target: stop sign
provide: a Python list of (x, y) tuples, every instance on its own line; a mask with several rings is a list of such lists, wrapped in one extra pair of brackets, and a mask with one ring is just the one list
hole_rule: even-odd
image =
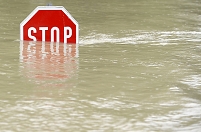
[(20, 40), (35, 41), (43, 41), (56, 42), (67, 43), (76, 44), (78, 43), (79, 33), (79, 27), (78, 23), (63, 6), (39, 6), (36, 8), (21, 22), (20, 27)]

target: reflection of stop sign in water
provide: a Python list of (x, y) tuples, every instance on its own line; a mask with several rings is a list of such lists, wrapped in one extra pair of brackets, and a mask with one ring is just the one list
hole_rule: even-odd
[(37, 82), (41, 82), (49, 79), (53, 79), (55, 81), (60, 81), (68, 79), (76, 75), (76, 73), (78, 62), (75, 58), (77, 55), (77, 49), (75, 44), (56, 43), (50, 42), (52, 43), (44, 42), (37, 42), (21, 41), (20, 44), (20, 61), (21, 65), (20, 67), (21, 71), (25, 77), (33, 81), (33, 80), (37, 80)]
[(78, 43), (79, 31), (78, 23), (77, 22), (68, 12), (64, 7), (60, 6), (38, 6), (35, 10), (31, 12), (31, 13), (20, 25), (20, 38), (21, 40), (34, 41), (49, 41), (53, 42), (72, 43)]

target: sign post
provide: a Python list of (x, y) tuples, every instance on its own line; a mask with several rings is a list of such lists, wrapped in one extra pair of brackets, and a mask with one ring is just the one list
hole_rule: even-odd
[(78, 46), (79, 32), (79, 27), (78, 23), (63, 6), (39, 6), (36, 8), (21, 22), (20, 27), (20, 40), (33, 41), (54, 42), (65, 43), (76, 44), (76, 46)]

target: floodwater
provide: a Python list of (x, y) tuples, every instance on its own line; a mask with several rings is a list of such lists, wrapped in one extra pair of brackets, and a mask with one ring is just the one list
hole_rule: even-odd
[(53, 5), (63, 5), (79, 23), (80, 32), (78, 53), (72, 45), (35, 42), (25, 42), (19, 41), (19, 26), (21, 22), (33, 9), (39, 5), (45, 5), (50, 1), (44, 0), (0, 0), (0, 131), (5, 132), (34, 132), (38, 131), (43, 132), (71, 132), (86, 131), (93, 132), (97, 131), (118, 132), (174, 132), (178, 131), (185, 132), (197, 132), (201, 131), (201, 2), (197, 0), (120, 0), (110, 1), (106, 0), (98, 1), (87, 0), (83, 1), (79, 0), (59, 0), (51, 1)]

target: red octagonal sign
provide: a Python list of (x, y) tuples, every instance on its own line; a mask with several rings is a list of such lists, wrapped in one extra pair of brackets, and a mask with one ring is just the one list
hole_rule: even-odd
[(78, 44), (79, 32), (79, 28), (78, 23), (63, 6), (39, 6), (33, 10), (24, 21), (21, 22), (20, 27), (20, 38), (21, 40), (34, 41), (41, 41), (58, 42), (65, 43)]

